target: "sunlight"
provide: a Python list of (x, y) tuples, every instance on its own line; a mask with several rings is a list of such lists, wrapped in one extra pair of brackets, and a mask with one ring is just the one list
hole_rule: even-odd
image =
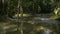
[[(23, 14), (23, 18), (24, 17), (32, 16), (30, 14)], [(17, 18), (18, 14), (15, 14), (15, 18), (16, 16)], [(19, 17), (21, 17), (21, 14), (20, 15), (19, 13)]]
[(60, 15), (60, 8), (58, 8), (54, 10), (55, 15), (57, 15), (59, 13)]

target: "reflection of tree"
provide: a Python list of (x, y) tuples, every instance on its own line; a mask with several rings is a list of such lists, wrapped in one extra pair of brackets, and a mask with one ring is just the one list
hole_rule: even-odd
[[(54, 1), (54, 0), (22, 0), (22, 3), (20, 1), (17, 0), (9, 0), (6, 2), (6, 0), (5, 0), (5, 3), (4, 4), (2, 2), (0, 4), (1, 7), (0, 7), (0, 21), (6, 20), (7, 23), (9, 21), (9, 24), (8, 25), (10, 24), (10, 25), (15, 24), (16, 25), (16, 27), (14, 26), (13, 27), (11, 26), (11, 29), (10, 26), (8, 26), (9, 28), (7, 29), (7, 32), (9, 30), (9, 33), (11, 33), (11, 30), (15, 29), (15, 28), (17, 29), (17, 25), (18, 25), (18, 31), (22, 34), (24, 33), (24, 34), (27, 33), (27, 34), (31, 32), (34, 33), (34, 31), (37, 32), (39, 34), (40, 33), (40, 28), (43, 29), (43, 28), (40, 27), (41, 25), (45, 27), (52, 29), (56, 31), (58, 30), (57, 25), (51, 25), (51, 24), (47, 24), (47, 25), (46, 24), (41, 24), (41, 21), (40, 24), (37, 23), (37, 24), (34, 23), (35, 21), (33, 21), (33, 24), (32, 21), (28, 23), (27, 24), (28, 20), (34, 19), (30, 17), (27, 19), (27, 17), (26, 18), (23, 18), (23, 13), (28, 13), (29, 14), (30, 13), (30, 14), (36, 14), (36, 13), (39, 13), (40, 14), (40, 13), (50, 13), (50, 12), (53, 12), (54, 8), (57, 6), (57, 3), (60, 1), (56, 2), (58, 0)], [(18, 19), (18, 23), (16, 23), (15, 21), (14, 22), (9, 20), (9, 19), (7, 19), (7, 17), (5, 15), (8, 15), (10, 17), (14, 16), (15, 14), (18, 14), (17, 20)], [(27, 22), (23, 24), (23, 20), (26, 19), (25, 21)], [(21, 14), (21, 17), (19, 17), (19, 14)], [(21, 24), (19, 18), (21, 18)], [(12, 31), (14, 34), (16, 31)], [(39, 31), (36, 30), (38, 29)], [(21, 31), (23, 30), (24, 32)], [(9, 2), (7, 3), (7, 2)], [(22, 11), (20, 12), (20, 11)], [(18, 24), (16, 25), (16, 24)], [(22, 27), (20, 28), (20, 27)], [(19, 29), (21, 29), (19, 30)], [(27, 32), (29, 32), (27, 33)], [(22, 9), (23, 9), (23, 10)], [(58, 17), (58, 16), (57, 17)], [(54, 17), (53, 17), (54, 18)], [(30, 18), (31, 18), (31, 19)], [(60, 18), (59, 18), (60, 19)], [(15, 22), (15, 23), (14, 23)], [(11, 24), (10, 23), (11, 23)], [(2, 27), (1, 27), (2, 28)], [(41, 31), (42, 32), (42, 31)]]

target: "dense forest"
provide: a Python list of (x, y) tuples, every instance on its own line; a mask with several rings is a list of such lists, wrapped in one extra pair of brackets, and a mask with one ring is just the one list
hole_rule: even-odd
[[(55, 8), (60, 7), (60, 0), (21, 0), (21, 3), (20, 2), (19, 0), (3, 0), (5, 1), (1, 0), (0, 1), (0, 9), (1, 7), (0, 15), (1, 13), (6, 14), (8, 10), (9, 14), (10, 12), (13, 13), (17, 12), (18, 9), (19, 11), (18, 4), (19, 4), (20, 8), (22, 5), (23, 11), (23, 13), (32, 13), (30, 14), (38, 13), (36, 14), (45, 13), (55, 13), (53, 12)], [(4, 11), (4, 12), (3, 13), (3, 11)], [(21, 6), (20, 5), (21, 4)]]
[(0, 34), (59, 34), (60, 32), (60, 0), (0, 0)]
[[(49, 14), (53, 15), (51, 14), (58, 15), (60, 15), (60, 8), (59, 10), (60, 6), (60, 0), (0, 0), (0, 16), (4, 16), (8, 15), (10, 17), (14, 16), (15, 14), (23, 12), (25, 14), (33, 14), (31, 15), (40, 14)], [(56, 16), (58, 17), (60, 16)], [(22, 10), (21, 11), (21, 9), (22, 9)]]

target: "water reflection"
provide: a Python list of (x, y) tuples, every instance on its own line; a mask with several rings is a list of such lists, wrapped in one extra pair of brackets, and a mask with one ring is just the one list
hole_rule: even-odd
[(50, 34), (52, 32), (48, 29), (45, 29), (43, 34)]
[[(53, 34), (56, 34), (58, 32), (59, 29), (58, 22), (55, 20), (54, 19), (50, 19), (50, 18), (41, 18), (41, 17), (38, 18), (38, 17), (32, 17), (33, 18), (29, 17), (29, 18), (31, 18), (31, 19), (28, 19), (28, 17), (26, 19), (23, 18), (24, 20), (23, 21), (24, 21), (24, 24), (23, 24), (23, 32), (24, 34), (30, 34), (30, 32), (32, 32), (32, 34), (52, 34), (53, 33)], [(1, 27), (2, 29), (6, 29), (4, 30), (4, 34), (6, 32), (7, 34), (12, 33), (13, 34), (16, 33), (17, 34), (17, 27), (18, 25), (16, 24), (18, 21), (16, 22), (17, 19), (16, 20), (15, 19), (10, 19), (8, 16), (9, 19), (12, 21), (9, 21), (9, 23), (7, 22), (7, 26), (6, 23), (4, 22), (5, 24), (4, 24), (4, 27), (3, 26)], [(19, 23), (19, 25), (20, 27), (19, 27), (19, 29), (22, 27), (20, 26), (21, 23)], [(19, 32), (20, 32), (20, 29)], [(14, 23), (12, 24), (12, 23)], [(27, 20), (26, 20), (27, 19)], [(20, 22), (20, 21), (19, 21)], [(6, 25), (6, 26), (5, 25)], [(3, 28), (2, 27), (3, 27)]]

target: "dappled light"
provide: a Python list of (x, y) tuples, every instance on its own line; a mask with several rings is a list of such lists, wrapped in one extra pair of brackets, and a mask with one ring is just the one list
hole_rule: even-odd
[(60, 0), (0, 0), (0, 34), (60, 34)]

